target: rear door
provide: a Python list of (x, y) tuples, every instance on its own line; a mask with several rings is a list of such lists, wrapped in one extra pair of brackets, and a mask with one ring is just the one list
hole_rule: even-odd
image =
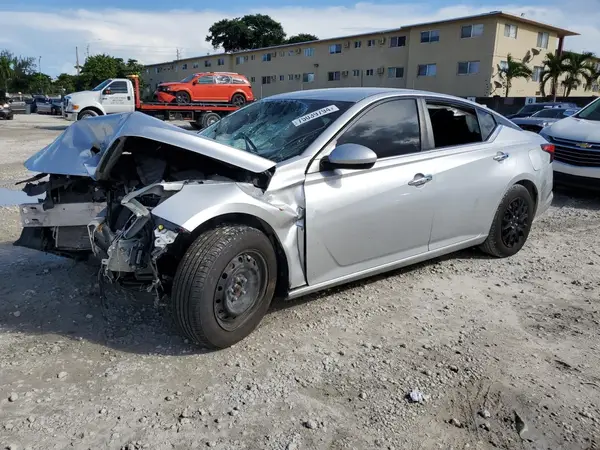
[(437, 202), (433, 218), (429, 250), (436, 250), (474, 239), (489, 232), (492, 218), (507, 187), (513, 178), (517, 167), (517, 159), (512, 151), (510, 142), (506, 142), (500, 147), (496, 141), (501, 127), (497, 125), (493, 115), (483, 109), (476, 108), (469, 104), (456, 101), (449, 102), (445, 99), (430, 98), (423, 99), (428, 113), (426, 119), (430, 133), (431, 148), (427, 151), (437, 163), (433, 178)]

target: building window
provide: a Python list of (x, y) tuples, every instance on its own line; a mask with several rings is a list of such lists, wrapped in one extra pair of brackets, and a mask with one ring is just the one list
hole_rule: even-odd
[(374, 69), (367, 69), (365, 72), (366, 76), (373, 76), (374, 72)]
[(288, 74), (288, 81), (292, 81), (294, 79), (294, 75), (292, 74)]
[(338, 81), (342, 78), (341, 77), (340, 71), (335, 71), (333, 72), (328, 72), (328, 81)]
[(369, 39), (367, 42), (367, 46), (370, 47), (374, 47), (376, 44), (376, 40), (374, 39)]
[(304, 56), (309, 57), (315, 56), (314, 55), (314, 48), (305, 48), (304, 51)]
[(548, 48), (549, 37), (549, 33), (545, 32), (538, 32), (537, 43), (537, 47), (543, 48), (546, 49)]
[(466, 62), (459, 62), (458, 65), (458, 74), (460, 75), (464, 75), (475, 74), (479, 73), (479, 68), (480, 62), (478, 61), (468, 61)]
[(389, 67), (388, 70), (388, 78), (402, 78), (404, 75), (404, 68), (402, 67)]
[(427, 31), (421, 32), (421, 43), (428, 43), (439, 42), (440, 38), (439, 34), (439, 30), (430, 30), (432, 31)]
[(251, 77), (250, 81), (253, 82), (257, 81), (256, 80), (254, 76), (252, 77)]
[(262, 60), (263, 62), (267, 62), (271, 61), (271, 53), (266, 53), (262, 55)]
[(211, 65), (211, 61), (209, 60), (205, 60), (204, 62), (204, 66), (206, 67), (210, 67)]
[(505, 23), (504, 36), (507, 37), (516, 39), (517, 38), (517, 34), (518, 28), (516, 25), (506, 24)]
[(470, 38), (480, 36), (483, 34), (484, 25), (482, 24), (478, 24), (474, 25), (470, 25), (462, 26), (461, 29), (461, 38)]
[(187, 70), (188, 66), (188, 64), (186, 63), (184, 64), (182, 64), (181, 69), (183, 70)]
[(236, 59), (236, 65), (239, 65), (244, 63), (244, 57), (242, 56), (237, 56)]
[(360, 75), (360, 70), (358, 69), (354, 69), (353, 72), (353, 76), (356, 77)]
[(544, 68), (540, 66), (534, 66), (532, 76), (532, 81), (536, 82), (540, 82), (541, 80), (541, 75)]
[(280, 54), (281, 57), (284, 57), (285, 56), (285, 52), (283, 51), (281, 51)]
[(192, 68), (193, 66), (193, 69), (199, 68), (199, 64), (200, 63), (197, 62), (193, 63)]
[(507, 61), (500, 61), (499, 66), (500, 71), (506, 71), (508, 69), (508, 65)]
[(218, 66), (221, 66), (225, 64), (225, 62), (224, 58), (219, 58), (218, 61)]
[(435, 76), (437, 71), (436, 64), (424, 64), (418, 66), (418, 76)]
[(253, 60), (255, 60), (255, 55), (251, 55), (250, 59)]
[(406, 36), (395, 36), (390, 38), (390, 47), (404, 47), (406, 44)]
[(314, 82), (314, 77), (315, 79), (314, 73), (303, 73), (302, 79), (304, 83), (310, 83)]
[(362, 42), (363, 41), (355, 41), (354, 44), (354, 48), (361, 48)]
[(262, 82), (263, 86), (265, 84), (270, 84), (271, 82), (271, 76), (263, 76), (262, 78)]
[(284, 75), (280, 75), (279, 78), (280, 81), (284, 81), (285, 80), (285, 76)]
[(342, 45), (340, 44), (333, 44), (329, 46), (329, 53), (332, 54), (337, 54), (342, 52)]

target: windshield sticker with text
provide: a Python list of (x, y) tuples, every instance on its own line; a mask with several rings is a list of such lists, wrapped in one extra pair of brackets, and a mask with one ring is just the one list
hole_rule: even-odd
[(293, 125), (297, 127), (305, 123), (315, 119), (322, 116), (338, 111), (338, 107), (334, 105), (329, 106), (325, 107), (316, 111), (312, 112), (292, 121)]

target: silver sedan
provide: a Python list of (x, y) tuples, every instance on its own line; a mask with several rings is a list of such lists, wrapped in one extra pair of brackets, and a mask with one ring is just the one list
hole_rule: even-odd
[(553, 146), (537, 134), (521, 130), (510, 121), (478, 104), (450, 96), (421, 91), (366, 88), (341, 88), (295, 92), (269, 97), (238, 110), (196, 134), (136, 112), (75, 122), (57, 140), (24, 163), (29, 170), (51, 175), (30, 180), (24, 190), (41, 202), (21, 205), (23, 233), (16, 244), (73, 257), (95, 255), (99, 260), (100, 280), (170, 296), (180, 331), (193, 342), (209, 348), (225, 348), (245, 338), (257, 327), (274, 297), (293, 298), (474, 246), (495, 257), (514, 256), (525, 244), (535, 216), (544, 212), (551, 203)]

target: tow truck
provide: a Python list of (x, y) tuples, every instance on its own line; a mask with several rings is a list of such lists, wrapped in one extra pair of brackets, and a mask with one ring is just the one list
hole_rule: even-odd
[(205, 128), (216, 122), (226, 115), (238, 109), (239, 106), (229, 103), (218, 103), (196, 102), (184, 104), (177, 104), (154, 102), (145, 102), (141, 101), (139, 77), (135, 75), (131, 75), (126, 78), (107, 79), (91, 90), (76, 92), (65, 96), (63, 103), (63, 117), (71, 121), (75, 121), (102, 115), (138, 111), (165, 120), (178, 120), (189, 121), (190, 125), (197, 129)]

